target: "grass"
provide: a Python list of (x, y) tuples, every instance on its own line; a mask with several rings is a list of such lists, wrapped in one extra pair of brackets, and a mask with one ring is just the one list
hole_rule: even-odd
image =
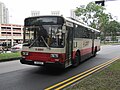
[(9, 59), (21, 57), (20, 52), (15, 52), (17, 53), (6, 53), (0, 54), (0, 60), (4, 60)]
[(120, 45), (120, 42), (104, 42), (106, 43), (101, 42), (101, 45)]
[(78, 83), (75, 84), (75, 85), (68, 88), (65, 90), (120, 90), (120, 58), (119, 60), (115, 62), (108, 67), (103, 70), (100, 72), (94, 74), (89, 77), (82, 80)]

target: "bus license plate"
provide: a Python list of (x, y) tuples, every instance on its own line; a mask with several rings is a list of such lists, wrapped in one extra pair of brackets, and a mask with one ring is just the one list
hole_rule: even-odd
[(44, 65), (44, 62), (40, 62), (34, 61), (34, 64), (37, 64)]

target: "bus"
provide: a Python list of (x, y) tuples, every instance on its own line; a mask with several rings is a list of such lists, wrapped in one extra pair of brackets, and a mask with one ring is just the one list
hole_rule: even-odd
[(24, 64), (32, 65), (47, 66), (52, 66), (66, 68), (70, 66), (76, 67), (77, 66), (83, 61), (93, 56), (96, 56), (96, 54), (100, 49), (100, 31), (88, 26), (85, 24), (71, 18), (67, 18), (62, 16), (53, 16), (50, 15), (46, 16), (41, 16), (31, 17), (25, 18), (24, 23), (24, 27), (23, 32), (24, 30), (23, 39), (23, 47), (21, 53), (22, 58), (20, 60), (21, 63)]

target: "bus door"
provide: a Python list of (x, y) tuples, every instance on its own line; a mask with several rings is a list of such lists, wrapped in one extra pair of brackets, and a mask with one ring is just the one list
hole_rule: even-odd
[(71, 61), (72, 57), (73, 45), (73, 28), (71, 27), (67, 27), (67, 32), (68, 30), (67, 34), (66, 45), (66, 58), (65, 67), (67, 67), (71, 65), (73, 63), (71, 62), (72, 60)]
[(91, 35), (92, 39), (92, 54), (94, 54), (94, 41), (95, 35), (94, 37), (94, 32), (92, 32), (92, 37)]

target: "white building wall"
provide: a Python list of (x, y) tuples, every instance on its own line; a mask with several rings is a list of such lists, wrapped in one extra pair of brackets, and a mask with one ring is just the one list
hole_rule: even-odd
[(70, 17), (74, 19), (79, 20), (78, 16), (75, 15), (75, 10), (73, 9), (71, 10), (70, 11)]
[(12, 46), (14, 45), (12, 44), (18, 40), (20, 44), (21, 42), (22, 44), (23, 38), (23, 26), (22, 25), (8, 24), (0, 24), (0, 42), (2, 43), (7, 41), (9, 43), (10, 41)]
[(5, 10), (5, 19), (4, 17), (5, 20), (5, 24), (9, 24), (9, 12), (7, 7)]
[(8, 24), (9, 22), (9, 13), (8, 8), (6, 8), (5, 4), (1, 2), (0, 3), (0, 24)]
[(31, 11), (31, 15), (32, 17), (35, 16), (40, 16), (40, 11)]
[(51, 15), (55, 15), (58, 16), (60, 15), (60, 11), (51, 11)]

